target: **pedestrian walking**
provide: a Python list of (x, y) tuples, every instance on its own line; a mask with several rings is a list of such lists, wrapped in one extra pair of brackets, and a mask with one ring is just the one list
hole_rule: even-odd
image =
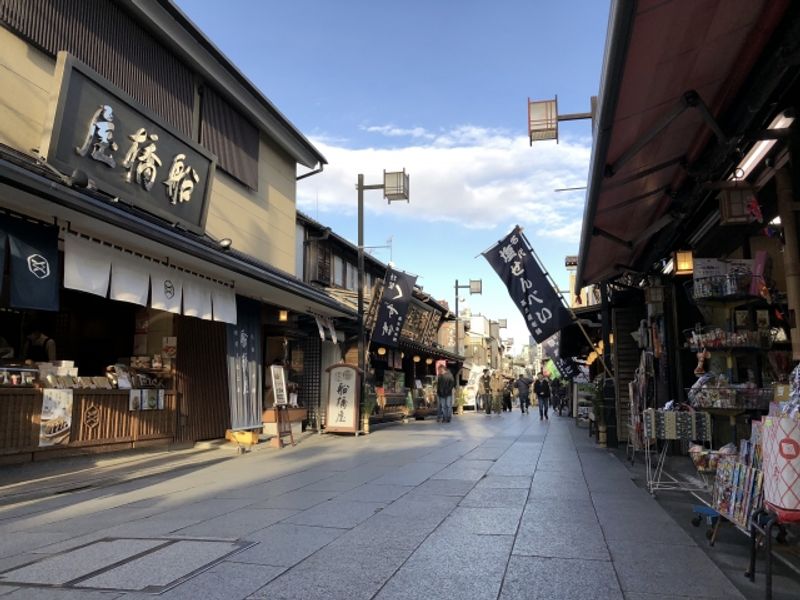
[(545, 379), (543, 374), (541, 372), (537, 375), (537, 379), (534, 384), (534, 393), (536, 394), (539, 406), (540, 420), (544, 419), (549, 421), (548, 412), (548, 408), (551, 395), (551, 391), (549, 381)]
[(513, 388), (514, 380), (509, 378), (510, 379), (506, 379), (502, 394), (503, 402), (503, 412), (512, 412), (512, 404)]
[(520, 407), (522, 413), (528, 413), (530, 404), (530, 386), (534, 382), (524, 374), (520, 374), (514, 385), (515, 385), (518, 392)]
[(491, 392), (492, 382), (490, 370), (487, 368), (483, 370), (483, 374), (479, 381), (479, 399), (478, 406), (476, 406), (476, 411), (479, 410), (484, 409), (487, 414), (491, 414)]
[(450, 422), (452, 417), (453, 395), (453, 391), (455, 384), (454, 377), (444, 364), (438, 366), (437, 386), (438, 406), (438, 415), (437, 422)]
[(502, 376), (499, 370), (495, 370), (491, 379), (491, 412), (500, 413), (502, 409), (502, 397), (504, 384)]

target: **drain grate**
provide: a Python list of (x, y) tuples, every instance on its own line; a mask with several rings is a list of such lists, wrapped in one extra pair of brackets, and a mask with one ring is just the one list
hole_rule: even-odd
[(227, 540), (172, 538), (104, 538), (0, 573), (0, 582), (19, 586), (124, 591), (135, 591), (157, 594), (175, 586), (222, 561), (231, 555), (254, 545), (250, 542), (234, 542)]

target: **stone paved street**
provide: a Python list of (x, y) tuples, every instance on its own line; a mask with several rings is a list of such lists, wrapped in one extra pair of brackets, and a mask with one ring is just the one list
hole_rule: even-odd
[(3, 600), (148, 598), (224, 600), (253, 599), (479, 599), (662, 600), (680, 598), (729, 600), (744, 597), (692, 538), (631, 477), (631, 473), (612, 452), (598, 448), (571, 419), (553, 416), (549, 422), (517, 412), (500, 416), (465, 415), (444, 426), (430, 421), (383, 427), (368, 436), (310, 436), (294, 448), (261, 451), (138, 479), (0, 505), (0, 596)]

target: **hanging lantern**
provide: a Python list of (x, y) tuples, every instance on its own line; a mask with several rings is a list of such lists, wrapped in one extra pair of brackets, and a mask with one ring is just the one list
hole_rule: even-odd
[(379, 347), (377, 350), (377, 354), (381, 356), (384, 356), (386, 353), (386, 348), (382, 347)]
[(413, 362), (415, 363), (419, 363), (421, 359), (422, 358), (418, 355), (414, 355), (416, 356), (413, 356)]
[(721, 190), (719, 197), (720, 217), (720, 225), (734, 225), (751, 223), (757, 219), (756, 211), (760, 216), (760, 208), (752, 189), (746, 185), (738, 184)]
[(676, 251), (673, 258), (674, 262), (674, 275), (689, 275), (693, 273), (693, 254), (691, 250)]
[(433, 359), (429, 357), (430, 358), (426, 358), (425, 362), (427, 365), (431, 365), (433, 363)]

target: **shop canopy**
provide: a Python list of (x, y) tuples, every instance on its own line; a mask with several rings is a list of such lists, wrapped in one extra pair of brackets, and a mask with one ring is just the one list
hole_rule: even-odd
[[(69, 223), (74, 231), (148, 257), (168, 261), (185, 271), (187, 285), (181, 287), (183, 296), (176, 294), (172, 297), (193, 298), (187, 314), (230, 322), (230, 287), (238, 294), (262, 300), (300, 313), (333, 317), (355, 317), (354, 311), (317, 289), (288, 274), (243, 253), (221, 247), (215, 240), (173, 227), (155, 217), (89, 189), (75, 189), (28, 157), (0, 145), (0, 193), (4, 205), (13, 211), (45, 221), (56, 219), (61, 223)], [(83, 271), (70, 273), (73, 288), (89, 287), (91, 292), (103, 294), (109, 283), (103, 276), (105, 262), (84, 266)], [(131, 285), (122, 290), (111, 290), (113, 294), (122, 294), (128, 302), (136, 295), (137, 285)], [(127, 260), (125, 266), (118, 264), (117, 273), (135, 268), (138, 262)], [(151, 281), (158, 276), (153, 265), (146, 269)], [(209, 298), (212, 306), (222, 310), (217, 314), (209, 311)], [(144, 280), (137, 271), (130, 278)]]
[(686, 180), (687, 165), (692, 166), (713, 138), (725, 137), (715, 120), (732, 104), (790, 3), (786, 0), (708, 0), (688, 2), (680, 0), (614, 0), (612, 9), (598, 103), (577, 274), (578, 287), (615, 277), (626, 270), (636, 269), (653, 238), (680, 218), (669, 211), (672, 198)]

